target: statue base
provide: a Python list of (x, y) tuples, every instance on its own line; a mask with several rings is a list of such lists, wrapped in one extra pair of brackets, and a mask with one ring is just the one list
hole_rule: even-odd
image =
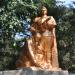
[(44, 70), (40, 69), (32, 70), (32, 68), (23, 68), (21, 69), (16, 70), (4, 71), (0, 71), (0, 75), (69, 75), (68, 72), (69, 71), (64, 70), (58, 71), (54, 71)]

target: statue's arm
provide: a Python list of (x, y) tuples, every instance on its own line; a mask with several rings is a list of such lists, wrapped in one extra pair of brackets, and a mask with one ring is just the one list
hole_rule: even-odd
[(30, 29), (31, 32), (35, 32), (36, 31), (36, 27), (37, 21), (38, 18), (36, 17), (33, 21), (33, 22)]
[(54, 16), (51, 16), (52, 24), (56, 26), (56, 22), (54, 18), (52, 17)]
[(53, 17), (52, 15), (51, 18), (47, 23), (50, 29), (51, 30), (56, 27), (56, 22), (54, 18)]

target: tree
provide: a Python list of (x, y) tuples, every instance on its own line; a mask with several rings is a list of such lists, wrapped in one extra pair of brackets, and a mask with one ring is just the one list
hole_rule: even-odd
[[(75, 26), (74, 25), (75, 19), (74, 15), (75, 16), (74, 10), (75, 10), (74, 8), (68, 8), (64, 6), (62, 6), (58, 7), (58, 10), (57, 10), (59, 14), (57, 14), (57, 19), (58, 17), (57, 21), (58, 25), (57, 28), (57, 32), (58, 36), (57, 34), (58, 44), (59, 54), (60, 58), (59, 56), (60, 65), (63, 69), (67, 69), (71, 71), (74, 71), (75, 67), (74, 62), (75, 62), (74, 58), (75, 60), (75, 56), (74, 52), (75, 54), (75, 48), (74, 47), (75, 43), (74, 45), (75, 40), (74, 36), (75, 38), (74, 32), (75, 32), (74, 28)], [(61, 12), (58, 11), (62, 10), (61, 11)]]
[[(30, 20), (29, 22), (28, 19), (32, 19), (36, 16), (37, 16), (39, 9), (41, 6), (40, 1), (42, 0), (37, 1), (39, 0), (24, 0), (26, 1), (22, 0), (0, 0), (0, 50), (1, 48), (0, 53), (0, 70), (13, 69), (17, 68), (14, 66), (20, 52), (22, 47), (21, 43), (25, 41), (25, 37), (24, 39), (16, 40), (15, 40), (14, 36), (15, 38), (16, 33), (23, 33), (24, 35), (26, 34), (27, 36), (25, 29), (27, 28), (26, 25), (30, 24)], [(54, 5), (50, 3), (54, 1), (51, 0), (50, 1), (48, 0), (43, 0), (41, 3), (48, 6), (49, 7), (48, 1), (50, 4), (50, 5)]]

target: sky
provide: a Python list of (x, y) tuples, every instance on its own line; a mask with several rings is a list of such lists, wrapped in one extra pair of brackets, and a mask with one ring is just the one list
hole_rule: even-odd
[(69, 7), (69, 4), (75, 8), (75, 6), (72, 2), (74, 1), (75, 3), (75, 0), (56, 0), (59, 1), (63, 1), (64, 3), (63, 4), (68, 7)]

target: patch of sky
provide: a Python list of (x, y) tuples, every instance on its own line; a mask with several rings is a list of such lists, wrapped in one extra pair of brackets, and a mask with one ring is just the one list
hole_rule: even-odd
[(65, 5), (66, 7), (70, 7), (70, 6), (74, 8), (75, 8), (75, 4), (72, 2), (75, 2), (75, 0), (55, 0), (57, 1), (57, 5)]

